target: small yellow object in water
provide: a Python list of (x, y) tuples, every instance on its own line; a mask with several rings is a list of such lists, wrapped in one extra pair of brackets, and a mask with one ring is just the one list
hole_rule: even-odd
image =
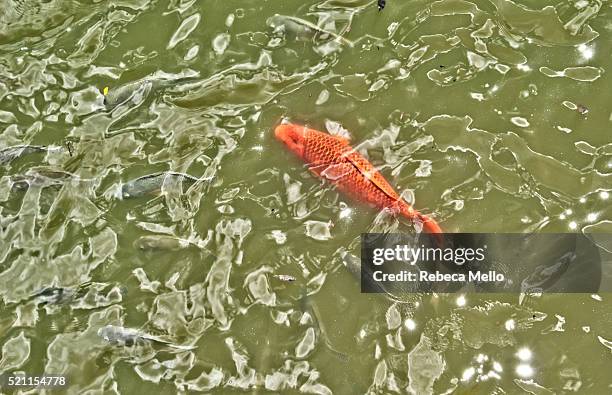
[(109, 91), (109, 87), (107, 86), (103, 88), (103, 95), (105, 96), (107, 95)]

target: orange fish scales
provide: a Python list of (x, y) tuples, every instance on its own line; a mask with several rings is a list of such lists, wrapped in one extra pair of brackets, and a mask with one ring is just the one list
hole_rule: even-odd
[(442, 233), (439, 225), (432, 219), (413, 209), (408, 203), (404, 201), (376, 168), (364, 157), (350, 146), (347, 140), (341, 137), (334, 136), (299, 125), (291, 124), (281, 124), (275, 130), (276, 138), (285, 143), (287, 147), (306, 162), (313, 173), (328, 180), (334, 184), (342, 191), (357, 199), (371, 204), (380, 208), (389, 208), (412, 220), (416, 218), (422, 221), (426, 231), (432, 233)]

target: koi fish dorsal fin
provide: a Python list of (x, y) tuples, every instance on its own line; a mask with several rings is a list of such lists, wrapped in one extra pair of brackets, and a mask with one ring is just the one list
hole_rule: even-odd
[(394, 200), (398, 200), (401, 198), (398, 194), (384, 178), (373, 165), (354, 150), (352, 150), (345, 154), (345, 158), (354, 166), (369, 180), (378, 188), (390, 198)]

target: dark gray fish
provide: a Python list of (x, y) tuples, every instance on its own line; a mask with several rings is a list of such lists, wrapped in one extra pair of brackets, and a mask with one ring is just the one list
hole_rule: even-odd
[(539, 265), (534, 268), (530, 275), (521, 282), (521, 292), (532, 292), (537, 291), (541, 292), (549, 288), (565, 274), (569, 266), (576, 258), (576, 252), (568, 252), (560, 257), (556, 263), (545, 265)]
[(316, 332), (318, 332), (326, 348), (334, 354), (337, 358), (346, 363), (349, 359), (348, 355), (342, 352), (337, 350), (333, 345), (330, 340), (325, 327), (320, 319), (318, 308), (314, 302), (311, 297), (304, 293), (300, 301), (300, 306), (302, 311), (307, 313), (312, 319), (314, 328)]
[(70, 288), (56, 287), (46, 287), (41, 290), (33, 295), (38, 304), (59, 304), (64, 303), (72, 299), (75, 294), (75, 290)]
[(148, 195), (158, 195), (161, 191), (161, 187), (168, 178), (170, 179), (174, 178), (186, 185), (191, 185), (197, 181), (198, 179), (187, 174), (175, 172), (162, 172), (148, 175), (129, 181), (122, 186), (122, 196), (124, 199), (129, 198), (136, 198)]
[(313, 23), (303, 19), (291, 16), (275, 14), (275, 15), (267, 19), (266, 24), (276, 31), (281, 31), (299, 40), (309, 40), (318, 35), (321, 36), (326, 35), (338, 41), (343, 44), (353, 47), (354, 43), (338, 34), (324, 29), (318, 26)]
[(126, 103), (131, 100), (135, 104), (140, 101), (149, 94), (153, 86), (153, 81), (147, 78), (135, 81), (113, 88), (105, 87), (102, 92), (104, 96), (103, 103), (109, 112), (121, 104)]
[(116, 87), (105, 87), (101, 90), (104, 97), (103, 103), (107, 111), (111, 111), (120, 105), (126, 103), (133, 105), (140, 103), (145, 98), (153, 91), (170, 87), (182, 83), (195, 81), (196, 75), (190, 76), (161, 76), (151, 75), (141, 79), (123, 84)]
[(378, 0), (377, 2), (379, 12), (380, 11), (384, 9), (386, 5), (386, 1), (384, 0)]
[(49, 148), (44, 146), (26, 145), (16, 146), (10, 147), (0, 150), (0, 165), (4, 165), (9, 163), (16, 159), (20, 158), (20, 157), (34, 153), (44, 153), (48, 152)]
[(101, 338), (113, 345), (128, 346), (134, 346), (137, 342), (150, 341), (166, 345), (176, 349), (188, 351), (197, 348), (196, 346), (190, 346), (176, 345), (157, 336), (150, 335), (136, 329), (111, 325), (107, 325), (98, 329), (97, 333)]
[(485, 234), (473, 235), (475, 245), (487, 245), (487, 257), (492, 269), (505, 273), (507, 278), (514, 278), (515, 283), (521, 286), (520, 290), (527, 293), (542, 292), (597, 292), (601, 283), (602, 269), (601, 257), (597, 248), (590, 240), (583, 235), (568, 233), (566, 234), (527, 234), (510, 237), (499, 234)]

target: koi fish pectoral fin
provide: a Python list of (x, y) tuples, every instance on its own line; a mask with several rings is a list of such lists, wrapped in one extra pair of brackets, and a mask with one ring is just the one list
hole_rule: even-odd
[(321, 163), (310, 166), (309, 169), (324, 178), (333, 182), (336, 182), (350, 175), (351, 171), (354, 171), (353, 166), (347, 163)]
[(342, 179), (350, 174), (353, 169), (352, 166), (345, 163), (341, 164), (333, 164), (326, 167), (320, 174), (331, 181), (337, 181)]

